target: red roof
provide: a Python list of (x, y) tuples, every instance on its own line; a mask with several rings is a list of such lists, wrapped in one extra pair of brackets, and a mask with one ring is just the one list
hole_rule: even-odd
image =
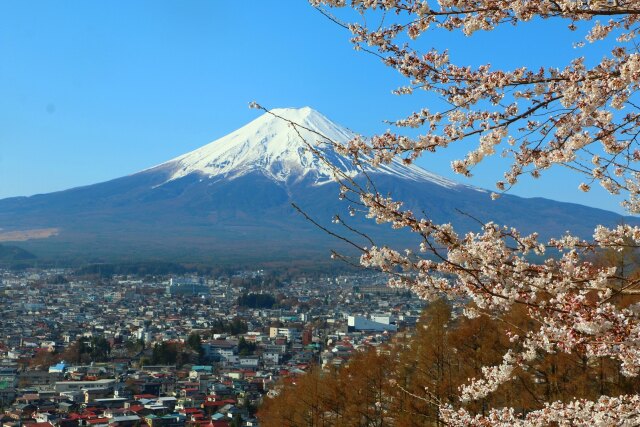
[(90, 424), (104, 424), (109, 422), (109, 419), (107, 418), (93, 418), (95, 419), (91, 419), (87, 420), (87, 423)]

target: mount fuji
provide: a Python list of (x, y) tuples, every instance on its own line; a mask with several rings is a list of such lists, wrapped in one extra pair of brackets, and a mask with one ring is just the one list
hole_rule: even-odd
[[(80, 260), (86, 262), (134, 260), (218, 261), (226, 263), (273, 262), (326, 257), (330, 248), (339, 247), (338, 242), (313, 225), (291, 207), (292, 201), (328, 228), (333, 214), (339, 213), (346, 217), (347, 204), (338, 200), (338, 185), (334, 182), (331, 167), (317, 158), (303, 141), (310, 144), (335, 166), (358, 181), (362, 174), (349, 160), (336, 153), (322, 136), (343, 143), (356, 135), (309, 107), (297, 109), (276, 109), (264, 114), (243, 127), (198, 149), (141, 172), (106, 182), (48, 194), (0, 200), (0, 242), (13, 242), (44, 259)], [(365, 169), (380, 191), (390, 193), (416, 211), (424, 210), (437, 221), (450, 222), (464, 230), (477, 228), (476, 221), (459, 212), (466, 212), (483, 221), (491, 220), (548, 236), (562, 234), (568, 229), (588, 237), (596, 224), (614, 225), (623, 218), (613, 212), (539, 198), (530, 199), (507, 195), (493, 202), (486, 190), (460, 184), (429, 172), (415, 165), (405, 165), (398, 161), (376, 169)], [(396, 244), (411, 244), (407, 236), (356, 217), (356, 226)]]

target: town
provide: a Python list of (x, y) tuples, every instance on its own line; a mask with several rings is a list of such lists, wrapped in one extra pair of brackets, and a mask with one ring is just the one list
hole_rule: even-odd
[(125, 426), (176, 427), (187, 426), (228, 427), (260, 425), (255, 415), (263, 399), (277, 395), (282, 382), (293, 381), (316, 364), (325, 368), (345, 364), (355, 352), (377, 347), (402, 334), (411, 334), (425, 303), (407, 291), (386, 287), (386, 276), (371, 272), (317, 276), (313, 275), (280, 280), (262, 270), (242, 271), (216, 277), (191, 275), (141, 276), (132, 275), (86, 276), (64, 269), (30, 269), (21, 271), (0, 270), (0, 302), (4, 308), (0, 324), (0, 401), (2, 426), (64, 427), (87, 426)]

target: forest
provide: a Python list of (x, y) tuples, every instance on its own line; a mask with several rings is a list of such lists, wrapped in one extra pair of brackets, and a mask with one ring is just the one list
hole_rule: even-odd
[[(324, 369), (317, 367), (307, 374), (288, 379), (279, 385), (276, 397), (266, 399), (258, 414), (264, 427), (327, 426), (395, 426), (399, 427), (444, 426), (439, 413), (444, 409), (460, 405), (459, 390), (469, 379), (483, 374), (483, 367), (497, 365), (511, 344), (509, 337), (537, 327), (524, 308), (517, 306), (500, 319), (484, 315), (471, 319), (454, 310), (448, 301), (440, 299), (429, 305), (423, 314), (416, 330), (384, 347), (373, 347), (354, 356), (345, 367)], [(486, 416), (489, 408), (509, 408), (523, 414), (544, 408), (544, 402), (568, 402), (577, 399), (595, 400), (602, 395), (634, 394), (640, 392), (640, 382), (620, 374), (620, 362), (604, 357), (589, 357), (580, 350), (569, 353), (539, 353), (527, 366), (514, 371), (510, 380), (505, 382), (485, 398), (461, 403), (462, 407), (472, 413)]]

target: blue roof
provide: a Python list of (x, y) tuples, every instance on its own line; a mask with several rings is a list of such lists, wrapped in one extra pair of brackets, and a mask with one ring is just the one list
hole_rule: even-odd
[(59, 363), (50, 367), (50, 370), (61, 371), (61, 372), (65, 370), (66, 370), (67, 366), (66, 362), (63, 361)]
[(198, 372), (203, 371), (208, 372), (212, 372), (212, 366), (202, 365), (196, 365), (191, 368), (191, 369)]

